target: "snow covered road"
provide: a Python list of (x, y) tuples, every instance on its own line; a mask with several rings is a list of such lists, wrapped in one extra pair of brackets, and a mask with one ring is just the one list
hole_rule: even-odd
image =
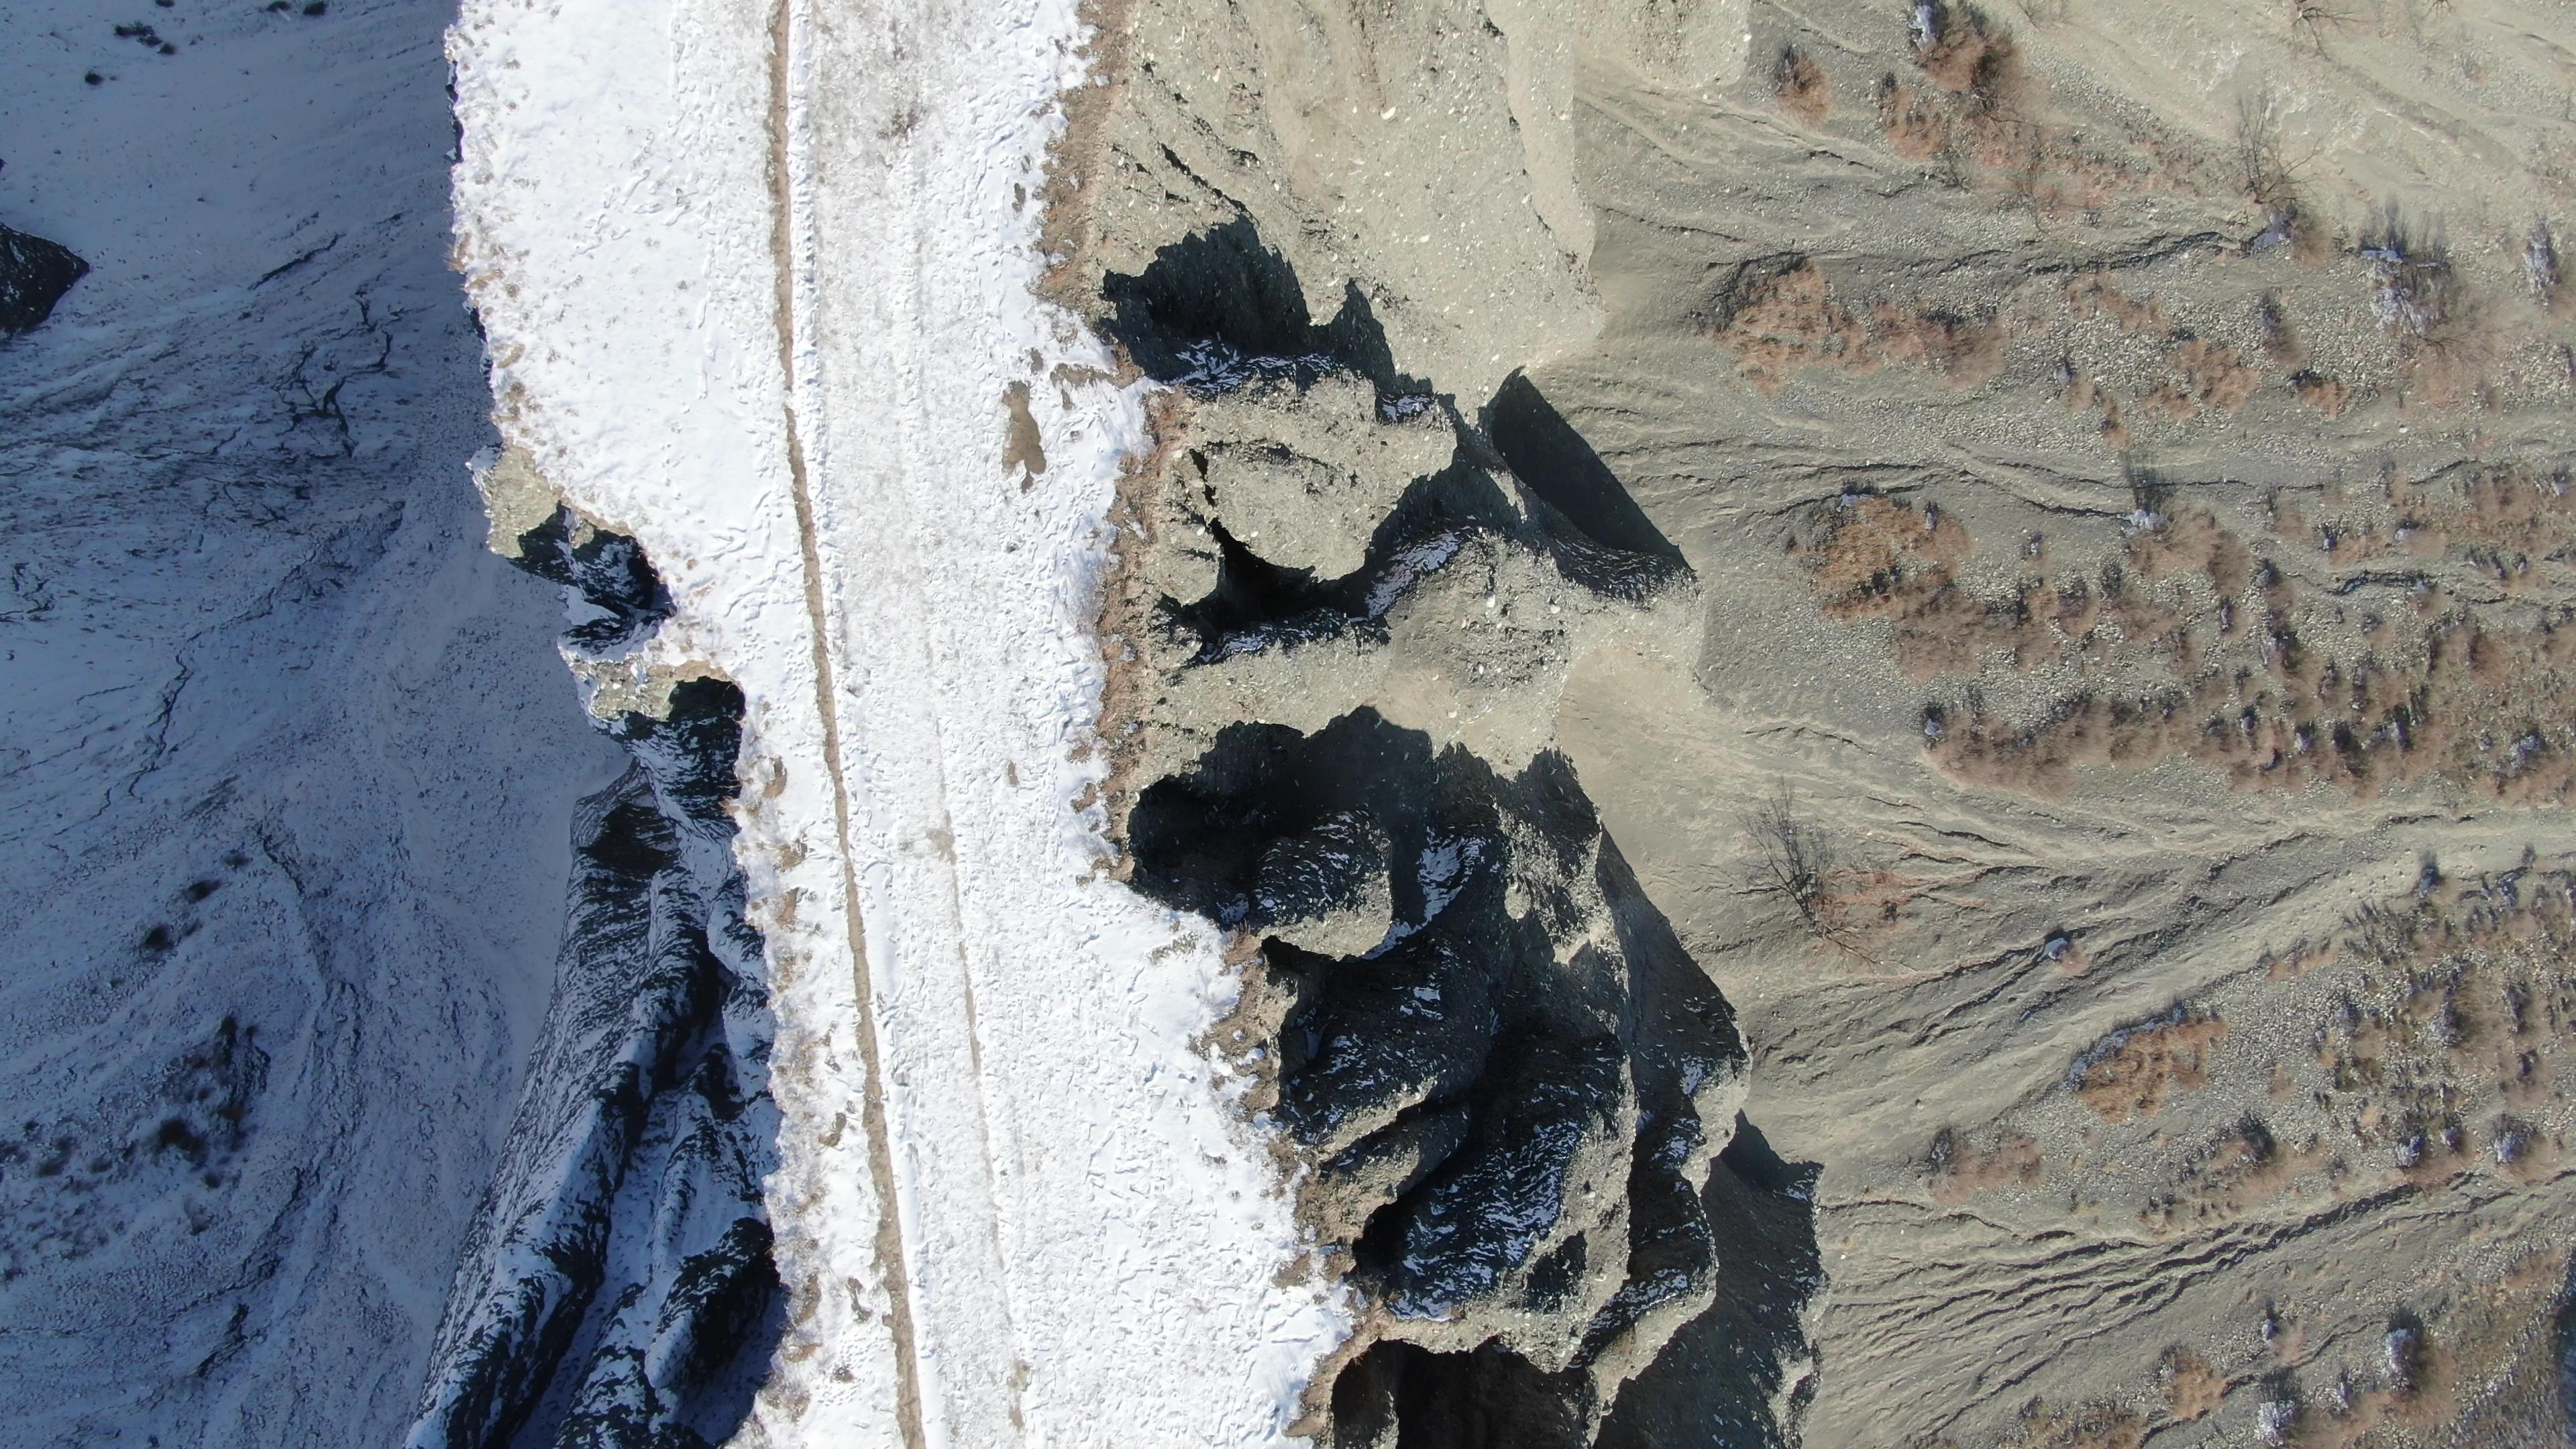
[[(1346, 1329), (1336, 1300), (1284, 1277), (1297, 1237), (1269, 1164), (1193, 1044), (1231, 992), (1212, 934), (1102, 878), (1098, 814), (1077, 807), (1106, 767), (1088, 737), (1103, 677), (1089, 622), (1118, 460), (1141, 439), (1141, 398), (1104, 380), (1108, 359), (1072, 319), (1036, 301), (1036, 195), (1059, 92), (1081, 74), (1080, 24), (1065, 0), (910, 5), (470, 0), (450, 40), (465, 138), (456, 177), (461, 263), (489, 337), (503, 440), (573, 509), (643, 542), (678, 610), (632, 665), (637, 685), (713, 672), (747, 696), (741, 845), (772, 970), (781, 1166), (769, 1193), (791, 1321), (746, 1436), (763, 1443), (1234, 1445), (1278, 1439), (1315, 1361)], [(1044, 457), (1006, 447), (1013, 388), (1022, 388)]]

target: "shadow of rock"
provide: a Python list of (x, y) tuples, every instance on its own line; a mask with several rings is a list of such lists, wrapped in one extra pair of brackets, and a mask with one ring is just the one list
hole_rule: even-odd
[[(1483, 413), (1483, 430), (1505, 465), (1556, 524), (1592, 549), (1560, 547), (1560, 562), (1572, 576), (1603, 593), (1630, 595), (1639, 587), (1691, 572), (1679, 549), (1653, 525), (1625, 487), (1580, 432), (1571, 426), (1524, 373), (1514, 372), (1502, 385)], [(1593, 557), (1599, 550), (1624, 557), (1614, 562)]]
[(1265, 245), (1249, 217), (1239, 217), (1161, 248), (1140, 275), (1108, 274), (1101, 291), (1112, 310), (1106, 330), (1149, 377), (1203, 394), (1224, 392), (1257, 380), (1283, 378), (1306, 382), (1335, 369), (1354, 372), (1376, 384), (1384, 407), (1417, 409), (1430, 403), (1426, 385), (1397, 373), (1382, 327), (1357, 283), (1347, 284), (1341, 308), (1329, 323), (1314, 323), (1294, 268), (1279, 252)]

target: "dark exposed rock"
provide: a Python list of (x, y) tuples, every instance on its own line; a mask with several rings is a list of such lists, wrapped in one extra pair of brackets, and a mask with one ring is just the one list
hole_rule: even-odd
[(1177, 588), (1160, 602), (1158, 623), (1201, 664), (1348, 635), (1382, 641), (1390, 607), (1478, 539), (1547, 557), (1566, 581), (1600, 598), (1639, 603), (1692, 576), (1680, 550), (1656, 529), (1609, 467), (1526, 376), (1515, 372), (1473, 419), (1424, 380), (1398, 373), (1365, 293), (1353, 282), (1331, 323), (1314, 323), (1292, 268), (1240, 217), (1161, 248), (1140, 274), (1105, 277), (1106, 328), (1142, 370), (1195, 395), (1186, 453), (1174, 464), (1175, 502), (1214, 542), (1214, 585), (1194, 598)]
[[(1708, 1358), (1712, 1341), (1741, 1351), (1696, 1390), (1691, 1411), (1777, 1427), (1775, 1397), (1803, 1350), (1795, 1311), (1814, 1287), (1812, 1225), (1795, 1187), (1749, 1180), (1719, 1157), (1736, 1138), (1746, 1058), (1728, 1007), (1638, 887), (1562, 756), (1548, 752), (1512, 776), (1362, 709), (1309, 736), (1276, 726), (1232, 726), (1191, 770), (1145, 788), (1129, 823), (1139, 889), (1263, 938), (1225, 1045), (1259, 1082), (1252, 1104), (1274, 1114), (1307, 1167), (1299, 1207), (1361, 1291), (1369, 1310), (1330, 1392), (1333, 1446), (1590, 1444), (1626, 1385), (1673, 1349)], [(1330, 952), (1301, 927), (1381, 888), (1393, 919), (1366, 945), (1353, 930)]]
[(67, 248), (46, 239), (0, 225), (0, 334), (12, 335), (32, 329), (46, 320), (61, 297), (90, 269), (89, 264)]

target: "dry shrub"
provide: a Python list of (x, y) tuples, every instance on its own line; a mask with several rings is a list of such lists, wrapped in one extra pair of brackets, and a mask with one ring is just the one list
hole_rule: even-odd
[(2349, 405), (2351, 392), (2347, 385), (2337, 379), (2308, 371), (2302, 371), (2290, 377), (2290, 383), (2301, 403), (2321, 411), (2330, 419), (2339, 417)]
[(1930, 34), (1918, 29), (1911, 55), (1928, 80), (1942, 91), (1975, 96), (1990, 108), (2003, 101), (2017, 77), (2017, 54), (2009, 34), (1972, 6), (1953, 6), (1936, 1), (1917, 13), (1929, 20)]
[(1908, 677), (1922, 682), (1940, 674), (1974, 672), (1988, 654), (2002, 651), (2022, 667), (2056, 655), (2055, 638), (2027, 595), (1994, 602), (1979, 600), (1957, 581), (1957, 571), (1975, 551), (1975, 542), (1960, 525), (1902, 500), (1853, 494), (1819, 510), (1812, 520), (1810, 537), (1793, 545), (1829, 615), (1849, 622), (1880, 618), (1890, 622), (1897, 663)]
[(2550, 227), (2544, 220), (2535, 224), (2525, 246), (2522, 259), (2526, 283), (2541, 309), (2553, 316), (2563, 315), (2565, 310), (2560, 260)]
[(2182, 339), (2166, 353), (2166, 361), (2182, 376), (2184, 388), (2197, 406), (2234, 415), (2260, 385), (2260, 373), (2235, 349), (2196, 338)]
[(2185, 1172), (2181, 1190), (2150, 1201), (2141, 1215), (2142, 1224), (2159, 1235), (2182, 1231), (2194, 1225), (2236, 1219), (2280, 1197), (2295, 1180), (2324, 1166), (2328, 1154), (2318, 1145), (2295, 1153), (2284, 1148), (2261, 1119), (2248, 1115), (2204, 1150)]
[(2045, 108), (2041, 86), (2018, 62), (2007, 34), (1985, 21), (1963, 22), (1956, 12), (1936, 40), (1913, 51), (1922, 79), (1908, 83), (1891, 73), (1881, 80), (1875, 97), (1883, 137), (1896, 156), (1915, 161), (1937, 160), (1945, 182), (2025, 204), (2047, 216), (2100, 210), (2118, 198), (2157, 187), (2161, 182), (2151, 163), (2131, 163), (2088, 148), (2081, 133), (2030, 118)]
[(2099, 433), (2105, 445), (2115, 451), (2126, 450), (2134, 440), (2134, 435), (2125, 423), (2122, 410), (2117, 400), (2106, 398)]
[(2136, 1412), (2116, 1405), (2100, 1403), (2085, 1404), (2063, 1409), (2051, 1409), (2036, 1401), (2024, 1410), (2022, 1418), (2023, 1444), (2029, 1449), (2139, 1449), (2145, 1442), (2147, 1424)]
[(1773, 70), (1773, 93), (1784, 111), (1809, 126), (1821, 125), (1829, 116), (1832, 106), (1830, 87), (1822, 68), (1810, 57), (1793, 45), (1784, 48)]
[(2221, 1407), (2228, 1387), (2226, 1379), (2201, 1355), (2187, 1348), (2177, 1346), (2167, 1350), (2159, 1365), (2159, 1381), (2169, 1415), (2177, 1422), (2193, 1422)]
[(1837, 864), (1824, 833), (1798, 811), (1794, 798), (1784, 786), (1743, 818), (1741, 825), (1753, 852), (1748, 867), (1748, 886), (1757, 893), (1773, 895), (1791, 905), (1811, 931), (1827, 935), (1833, 926), (1820, 909), (1829, 878)]
[(2267, 359), (2280, 366), (2295, 367), (2304, 361), (2304, 348), (2281, 300), (2276, 293), (2265, 293), (2257, 302), (2256, 320), (2260, 344)]
[(2565, 560), (2576, 552), (2576, 483), (2564, 470), (2541, 471), (2530, 466), (2463, 461), (2416, 481), (2390, 473), (2386, 478), (2387, 500), (2397, 520), (2386, 542), (2418, 557), (2451, 558), (2466, 563), (2508, 593), (2528, 586), (2535, 577), (2534, 564)]
[(2285, 951), (2277, 953), (2266, 951), (2257, 963), (2265, 968), (2267, 979), (2274, 981), (2292, 980), (2335, 963), (2341, 953), (2333, 943), (2315, 947), (2302, 939)]
[(2166, 329), (2166, 319), (2159, 304), (2134, 298), (2117, 286), (2106, 272), (2097, 271), (2069, 282), (2066, 293), (2069, 309), (2077, 318), (2108, 317), (2125, 330), (2135, 333), (2163, 333)]
[(2269, 218), (2266, 228), (2248, 246), (2257, 252), (2286, 244), (2301, 266), (2316, 266), (2330, 259), (2334, 249), (2331, 234), (2303, 203), (2296, 184), (2293, 166), (2286, 160), (2269, 97), (2251, 94), (2240, 97), (2237, 130), (2238, 181), (2244, 193)]
[(2244, 545), (2206, 510), (2192, 509), (2178, 513), (2159, 528), (2143, 530), (2133, 535), (2126, 554), (2132, 567), (2149, 580), (2193, 573), (2207, 578), (2214, 593), (2225, 599), (2243, 594), (2253, 580), (2256, 561)]
[(2371, 310), (2382, 331), (2398, 341), (2402, 376), (2422, 400), (2435, 406), (2452, 406), (2482, 394), (2500, 353), (2496, 334), (2482, 306), (2459, 279), (2439, 241), (2409, 229), (2391, 213), (2362, 243), (2359, 254), (2369, 269)]
[(1967, 319), (1937, 310), (1910, 310), (1889, 302), (1876, 305), (1863, 317), (1834, 301), (1822, 268), (1803, 258), (1787, 268), (1739, 284), (1724, 322), (1709, 334), (1736, 355), (1739, 375), (1766, 395), (1775, 393), (1799, 370), (1817, 367), (1865, 374), (1894, 363), (1916, 363), (1934, 369), (1955, 386), (1966, 389), (1993, 377), (2001, 368), (2006, 333), (1999, 321)]
[[(2308, 645), (2303, 630), (2312, 609), (2339, 610), (2330, 599), (2311, 607), (2271, 565), (2256, 563), (2246, 579), (2248, 552), (2212, 520), (2195, 515), (2138, 530), (2128, 542), (2134, 573), (2107, 579), (2097, 605), (2119, 637), (2088, 640), (2095, 614), (2060, 608), (2056, 626), (2087, 649), (2158, 667), (2171, 683), (2117, 696), (2080, 686), (2040, 719), (2015, 724), (1975, 708), (1945, 725), (1931, 745), (1934, 762), (1957, 780), (2048, 793), (2065, 790), (2084, 766), (2139, 766), (2180, 755), (2220, 768), (2237, 788), (2292, 788), (2323, 780), (2366, 796), (2431, 777), (2471, 784), (2510, 804), (2563, 800), (2576, 790), (2576, 733), (2558, 703), (2576, 686), (2576, 622), (2492, 627), (2429, 583), (2409, 594), (2406, 607), (2373, 616), (2375, 627), (2359, 648), (2331, 653)], [(2390, 535), (2320, 525), (2323, 544), (2336, 559), (2355, 564), (2391, 547), (2444, 551), (2512, 590), (2534, 575), (2534, 563), (2576, 546), (2576, 488), (2520, 469), (2475, 465), (2422, 488), (2391, 484), (2391, 503), (2407, 521)], [(2196, 567), (2208, 576), (2214, 603), (2141, 594), (2135, 584)], [(1961, 673), (1948, 654), (1916, 644), (1913, 660)], [(2303, 532), (2305, 520), (2285, 505), (2275, 526)], [(1940, 619), (1964, 619), (1967, 601), (1944, 601)], [(2025, 658), (2037, 640), (2015, 640)]]
[[(2175, 372), (2177, 380), (2157, 386), (2137, 400), (2174, 422), (2185, 422), (2207, 408), (2234, 415), (2261, 385), (2261, 371), (2239, 350), (2169, 329), (2168, 321), (2160, 305), (2133, 297), (2118, 286), (2106, 272), (2097, 271), (2068, 282), (2064, 296), (2071, 314), (2080, 319), (2107, 318), (2126, 332), (2139, 335), (2169, 335), (2171, 341), (2163, 361)], [(2070, 386), (2067, 396), (2071, 406), (2090, 406), (2098, 394), (2089, 383), (2079, 390)], [(2121, 425), (2110, 407), (2106, 407), (2105, 434)], [(2071, 359), (2061, 370), (2072, 376)]]
[(2045, 1179), (2042, 1156), (2038, 1143), (2019, 1133), (2005, 1133), (1990, 1147), (1979, 1149), (1966, 1146), (1952, 1129), (1945, 1128), (1936, 1135), (1927, 1153), (1931, 1196), (1936, 1203), (1953, 1207), (1984, 1193), (2011, 1186), (2036, 1186)]
[(2179, 1012), (2158, 1024), (2112, 1033), (2079, 1060), (2071, 1077), (2077, 1097), (2106, 1121), (2117, 1124), (2135, 1116), (2156, 1116), (2174, 1091), (2195, 1091), (2207, 1085), (2206, 1057), (2229, 1032), (2225, 1021), (2215, 1016)]
[(2279, 0), (2293, 38), (2313, 47), (2317, 54), (2324, 55), (2326, 33), (2348, 23), (2351, 16), (2324, 0)]

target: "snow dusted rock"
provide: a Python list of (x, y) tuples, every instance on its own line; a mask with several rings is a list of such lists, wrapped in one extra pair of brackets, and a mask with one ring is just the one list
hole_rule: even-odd
[(12, 334), (28, 330), (45, 321), (62, 295), (90, 269), (87, 262), (59, 244), (0, 225), (0, 333)]
[[(761, 935), (744, 920), (745, 882), (732, 854), (743, 697), (731, 683), (692, 677), (663, 689), (657, 715), (622, 709), (602, 724), (634, 760), (620, 780), (583, 802), (575, 817), (575, 865), (554, 992), (493, 1181), (457, 1272), (410, 1443), (422, 1449), (462, 1449), (498, 1443), (688, 1445), (723, 1441), (743, 1419), (777, 1338), (781, 1301), (762, 1182), (775, 1165), (776, 1112), (766, 1088), (772, 1029)], [(563, 587), (570, 624), (562, 648), (576, 662), (608, 667), (646, 643), (672, 609), (668, 593), (634, 541), (560, 510), (511, 542), (520, 566)]]

